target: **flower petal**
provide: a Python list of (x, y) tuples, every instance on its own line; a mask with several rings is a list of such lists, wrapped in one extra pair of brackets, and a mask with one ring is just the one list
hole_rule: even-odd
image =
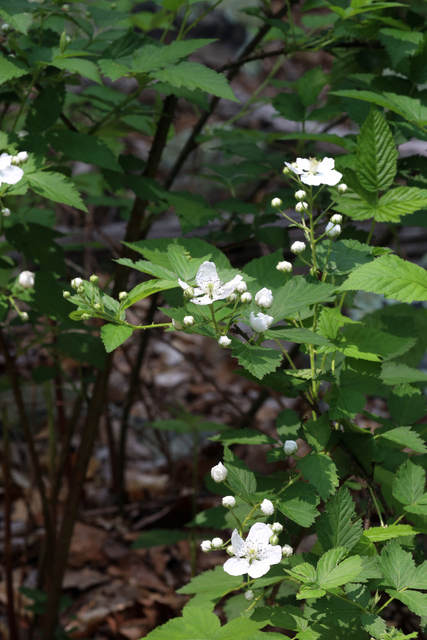
[(251, 528), (247, 537), (246, 542), (247, 544), (253, 542), (264, 544), (268, 544), (269, 540), (272, 535), (271, 529), (266, 523), (256, 522)]
[(301, 175), (301, 181), (306, 184), (313, 186), (319, 186), (324, 183), (323, 182), (322, 178), (323, 177), (318, 174), (312, 174), (308, 173), (310, 174), (305, 174)]
[(317, 169), (319, 173), (326, 173), (330, 171), (334, 170), (335, 164), (335, 160), (332, 158), (325, 157), (318, 165)]
[(192, 297), (191, 302), (197, 305), (208, 305), (212, 303), (215, 299), (210, 298), (208, 295), (205, 295), (199, 298), (193, 298)]
[(234, 530), (231, 537), (231, 542), (233, 549), (234, 554), (237, 556), (241, 554), (245, 547), (245, 545), (244, 541), (239, 534), (236, 528)]
[(302, 173), (302, 170), (298, 169), (295, 165), (294, 167), (293, 164), (286, 162), (285, 163), (285, 164), (290, 170), (299, 175)]
[(220, 286), (221, 282), (217, 272), (216, 266), (213, 262), (205, 261), (200, 267), (196, 275), (196, 284), (206, 292), (206, 288), (208, 284), (213, 284), (215, 288)]
[(223, 297), (228, 297), (235, 290), (237, 286), (243, 279), (244, 278), (240, 275), (236, 275), (231, 281), (227, 283), (222, 287), (223, 291)]
[(24, 174), (23, 170), (16, 166), (10, 165), (0, 170), (0, 178), (1, 182), (4, 182), (11, 185), (15, 184), (20, 181)]
[(311, 169), (312, 163), (309, 159), (297, 157), (296, 162), (297, 168), (301, 171), (310, 171)]
[[(258, 578), (266, 574), (270, 570), (270, 565), (268, 561), (264, 560), (254, 560), (250, 565), (247, 572), (251, 578)], [(225, 564), (224, 567), (225, 569)]]
[(282, 558), (282, 550), (280, 545), (269, 545), (266, 551), (263, 555), (263, 560), (268, 562), (271, 565), (276, 564), (280, 562)]
[(189, 285), (183, 281), (179, 278), (178, 277), (178, 282), (182, 289), (184, 290), (190, 287), (189, 286)]
[(338, 184), (342, 177), (341, 173), (335, 170), (332, 170), (324, 174), (320, 174), (321, 179), (321, 183), (324, 184), (331, 186)]
[(0, 170), (1, 170), (11, 165), (11, 162), (12, 156), (7, 154), (8, 153), (2, 153), (0, 156)]
[(248, 573), (250, 568), (249, 561), (243, 558), (234, 557), (227, 560), (223, 566), (224, 569), (229, 575), (236, 576), (242, 575)]

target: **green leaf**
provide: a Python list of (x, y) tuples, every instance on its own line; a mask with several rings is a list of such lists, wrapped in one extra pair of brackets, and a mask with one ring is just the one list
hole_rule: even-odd
[(310, 281), (302, 276), (295, 276), (277, 291), (274, 292), (274, 302), (271, 311), (271, 315), (285, 317), (294, 317), (305, 308), (320, 302), (328, 302), (334, 299), (334, 293), (337, 287), (333, 285), (314, 281)]
[(419, 434), (411, 430), (411, 427), (398, 427), (393, 429), (379, 433), (377, 431), (375, 435), (379, 437), (396, 443), (404, 447), (408, 447), (418, 453), (427, 453), (427, 448), (423, 442)]
[(161, 81), (167, 82), (173, 86), (179, 87), (183, 86), (191, 90), (198, 89), (218, 97), (237, 102), (240, 102), (235, 96), (228, 82), (224, 76), (201, 64), (192, 62), (182, 62), (180, 64), (157, 71), (152, 74), (155, 78)]
[(324, 554), (319, 561), (317, 567), (317, 582), (320, 588), (326, 590), (333, 589), (348, 582), (353, 582), (361, 572), (362, 568), (361, 558), (358, 556), (353, 556), (341, 562), (342, 559), (347, 553), (346, 549), (341, 547), (337, 549), (331, 549)]
[(299, 460), (297, 466), (303, 474), (304, 478), (308, 480), (316, 489), (322, 499), (327, 500), (330, 494), (334, 493), (339, 483), (336, 466), (329, 456), (323, 453), (316, 453), (312, 452)]
[(421, 593), (417, 591), (413, 591), (409, 590), (402, 592), (391, 590), (387, 590), (387, 592), (390, 596), (399, 600), (405, 604), (409, 609), (419, 616), (427, 616), (427, 594)]
[(410, 525), (402, 525), (398, 524), (396, 525), (390, 525), (382, 527), (372, 527), (369, 529), (363, 531), (362, 538), (367, 540), (370, 542), (383, 542), (403, 536), (413, 536), (422, 532)]
[(103, 342), (105, 348), (107, 352), (111, 352), (114, 350), (124, 342), (131, 336), (133, 332), (133, 328), (123, 325), (109, 324), (105, 324), (101, 329), (101, 338)]
[(175, 41), (168, 45), (156, 45), (148, 44), (134, 52), (132, 66), (133, 71), (139, 73), (149, 73), (176, 63), (180, 59), (185, 58), (196, 51), (205, 46), (215, 42), (215, 39), (192, 39), (184, 41)]
[(316, 452), (320, 452), (325, 449), (331, 434), (331, 425), (328, 413), (324, 413), (316, 420), (309, 420), (304, 423), (304, 432), (308, 443)]
[(423, 499), (424, 495), (426, 479), (425, 471), (420, 466), (416, 465), (408, 459), (405, 463), (400, 466), (393, 481), (392, 492), (394, 497), (406, 507), (408, 506), (412, 507), (417, 505)]
[(106, 144), (97, 137), (64, 129), (51, 131), (46, 136), (47, 141), (55, 150), (63, 153), (72, 160), (79, 161), (88, 164), (93, 164), (97, 166), (122, 173), (122, 169), (116, 158)]
[(301, 421), (297, 413), (290, 409), (286, 409), (278, 415), (276, 422), (276, 429), (279, 436), (283, 443), (287, 440), (292, 439), (296, 440), (300, 436), (301, 430)]
[(0, 58), (0, 85), (12, 79), (18, 78), (28, 73), (28, 68), (21, 64), (17, 61), (12, 60), (4, 55)]
[(87, 212), (87, 209), (83, 203), (79, 194), (73, 182), (60, 173), (52, 172), (38, 172), (25, 175), (32, 189), (40, 195), (55, 202), (66, 204)]
[(200, 606), (214, 606), (218, 600), (228, 593), (239, 588), (243, 585), (243, 581), (242, 577), (231, 576), (225, 572), (222, 564), (213, 570), (204, 572), (198, 576), (192, 578), (190, 582), (176, 591), (180, 594), (191, 595), (196, 594), (196, 596), (191, 602), (191, 607)]
[(173, 193), (164, 193), (164, 199), (174, 208), (179, 220), (183, 234), (193, 230), (198, 227), (203, 226), (212, 220), (219, 217), (218, 211), (211, 207), (203, 197), (197, 194), (193, 194), (186, 192), (174, 191)]
[(404, 302), (427, 301), (427, 271), (417, 265), (404, 260), (394, 255), (382, 255), (371, 264), (364, 265), (353, 271), (341, 287), (342, 291), (353, 290), (361, 290), (384, 295), (387, 299), (396, 299)]
[(102, 369), (105, 363), (105, 354), (98, 338), (90, 334), (79, 333), (75, 332), (67, 332), (59, 335), (55, 345), (56, 349), (63, 354), (74, 360), (81, 362), (88, 363), (93, 366)]
[(400, 221), (401, 217), (419, 210), (425, 208), (427, 204), (427, 190), (414, 187), (397, 187), (390, 190), (381, 197), (378, 201), (370, 202), (365, 200), (360, 196), (350, 191), (343, 195), (335, 206), (336, 210), (354, 219), (361, 220), (373, 218), (379, 222), (391, 222), (396, 223)]
[(235, 444), (277, 444), (277, 442), (274, 438), (254, 429), (246, 428), (241, 429), (228, 429), (217, 435), (210, 438), (209, 439), (213, 441), (219, 441), (228, 446)]
[(328, 94), (347, 98), (351, 98), (360, 100), (375, 104), (386, 108), (400, 115), (410, 122), (423, 126), (427, 124), (427, 107), (423, 105), (419, 99), (393, 93), (385, 92), (382, 94), (364, 90), (341, 90), (339, 91), (333, 91)]
[(67, 71), (73, 74), (77, 74), (89, 79), (98, 84), (103, 84), (97, 66), (91, 61), (79, 58), (73, 58), (65, 57), (63, 58), (57, 57), (49, 64), (59, 69)]
[(365, 630), (369, 633), (371, 637), (378, 638), (385, 637), (383, 635), (387, 628), (385, 621), (374, 613), (365, 612), (361, 614), (360, 619), (362, 625)]
[(352, 523), (356, 516), (355, 505), (347, 487), (341, 487), (337, 493), (330, 499), (326, 505), (324, 513), (321, 514), (316, 527), (318, 538), (324, 551), (334, 548), (344, 547), (349, 551), (355, 546), (362, 536), (362, 524), (361, 520)]
[(320, 92), (327, 83), (327, 76), (323, 71), (322, 67), (318, 66), (309, 70), (296, 81), (296, 88), (300, 99), (305, 108), (312, 106), (316, 100)]
[(415, 369), (404, 364), (393, 362), (386, 362), (382, 365), (381, 378), (384, 383), (388, 385), (396, 385), (402, 383), (411, 383), (420, 382), (427, 383), (427, 375), (422, 371)]
[(329, 412), (331, 419), (338, 420), (345, 418), (353, 418), (364, 409), (366, 401), (365, 394), (372, 394), (375, 388), (379, 385), (379, 381), (373, 376), (369, 375), (361, 376), (359, 371), (349, 368), (347, 364), (341, 370), (339, 376), (339, 383), (332, 385), (330, 400), (330, 410)]
[(132, 549), (141, 549), (150, 548), (162, 545), (171, 545), (181, 540), (188, 538), (188, 532), (172, 529), (152, 529), (138, 535), (132, 545)]
[(362, 186), (369, 191), (374, 192), (387, 189), (393, 184), (397, 169), (397, 151), (391, 131), (383, 116), (375, 109), (371, 109), (370, 114), (361, 128), (358, 138), (358, 143), (356, 157), (356, 162), (357, 176)]
[(257, 378), (262, 379), (265, 375), (274, 371), (280, 366), (283, 356), (281, 352), (274, 349), (247, 344), (239, 343), (232, 348), (233, 356), (237, 358), (239, 364)]
[(165, 624), (155, 629), (146, 636), (150, 640), (180, 640), (210, 640), (217, 640), (221, 628), (219, 618), (214, 614), (205, 608), (198, 608), (202, 605), (194, 606), (184, 606), (182, 617), (172, 619)]
[(379, 30), (379, 40), (384, 46), (389, 56), (394, 69), (403, 60), (415, 54), (416, 51), (423, 40), (423, 33), (412, 30), (408, 31), (387, 27)]
[(389, 411), (392, 419), (400, 426), (413, 424), (426, 414), (426, 399), (420, 390), (408, 384), (399, 384), (390, 393), (387, 400)]
[(365, 244), (361, 243), (356, 240), (346, 239), (335, 241), (330, 248), (329, 240), (321, 242), (316, 245), (316, 257), (319, 269), (323, 272), (326, 257), (329, 251), (328, 265), (327, 268), (328, 274), (339, 275), (345, 275), (352, 271), (357, 267), (373, 261), (372, 248)]
[(330, 343), (328, 339), (308, 329), (300, 328), (286, 328), (278, 327), (266, 331), (264, 335), (266, 339), (283, 340), (291, 341), (299, 344), (322, 345), (329, 345)]
[(237, 494), (248, 498), (256, 492), (257, 485), (255, 476), (249, 469), (245, 463), (239, 458), (226, 446), (224, 449), (224, 460), (225, 466), (228, 470), (227, 481), (233, 490)]
[(378, 559), (378, 563), (386, 584), (399, 590), (407, 587), (415, 571), (415, 564), (411, 554), (402, 549), (395, 539), (386, 545), (383, 549), (381, 555)]
[(136, 285), (128, 294), (127, 298), (122, 305), (122, 309), (126, 309), (137, 302), (149, 296), (159, 292), (168, 290), (177, 287), (178, 285), (177, 281), (158, 279), (153, 279)]
[(279, 501), (277, 505), (280, 511), (287, 517), (301, 526), (306, 528), (310, 527), (319, 513), (316, 507), (319, 501), (314, 489), (311, 485), (307, 485), (302, 483), (299, 483), (288, 486), (282, 493)]
[(273, 98), (272, 105), (281, 116), (292, 121), (303, 121), (305, 118), (306, 111), (299, 96), (295, 94), (282, 92)]
[(61, 113), (65, 102), (65, 85), (62, 83), (50, 84), (43, 88), (32, 103), (26, 119), (25, 126), (30, 132), (39, 133), (45, 131), (55, 124)]
[(26, 259), (39, 265), (42, 269), (51, 271), (58, 275), (65, 275), (64, 255), (62, 247), (57, 242), (57, 238), (62, 235), (56, 231), (40, 224), (28, 223), (23, 224), (16, 223), (6, 230), (6, 238), (15, 249), (23, 253)]
[[(29, 10), (22, 10), (22, 9), (17, 2), (14, 6), (7, 7), (7, 11), (2, 7), (0, 7), (0, 15), (4, 21), (11, 25), (16, 30), (26, 35), (28, 32), (33, 20), (33, 15), (27, 11)], [(2, 2), (3, 7), (4, 6), (5, 2)]]

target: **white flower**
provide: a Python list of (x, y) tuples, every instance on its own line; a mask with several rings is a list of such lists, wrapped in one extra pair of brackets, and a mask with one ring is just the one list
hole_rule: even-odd
[(341, 232), (341, 226), (338, 224), (334, 224), (331, 220), (327, 225), (325, 229), (325, 231), (326, 235), (330, 238), (334, 238), (338, 236)]
[(18, 138), (21, 139), (27, 136), (28, 134), (29, 136), (28, 131), (24, 130), (22, 130), (18, 132), (17, 135)]
[(284, 557), (291, 557), (293, 554), (293, 548), (289, 545), (287, 544), (282, 547), (282, 553)]
[(340, 183), (342, 184), (338, 185), (338, 189), (339, 193), (345, 193), (347, 191), (348, 187), (345, 183)]
[(11, 213), (10, 209), (8, 208), (3, 208), (1, 211), (2, 215), (5, 217), (9, 217)]
[(224, 335), (219, 338), (218, 343), (220, 346), (220, 347), (224, 348), (224, 349), (229, 347), (231, 343), (231, 339)]
[[(237, 275), (229, 283), (222, 283), (218, 275), (215, 264), (206, 260), (200, 267), (197, 273), (196, 278), (197, 287), (194, 288), (194, 297), (192, 300), (193, 304), (207, 305), (217, 300), (225, 299), (235, 290), (237, 286), (243, 279), (241, 275)], [(184, 291), (190, 288), (189, 285), (178, 278), (178, 282)]]
[(342, 220), (342, 215), (338, 214), (335, 214), (331, 217), (330, 221), (335, 224), (341, 224)]
[(295, 163), (284, 163), (288, 168), (296, 174), (300, 176), (301, 181), (306, 184), (314, 186), (324, 185), (334, 186), (341, 180), (342, 174), (334, 169), (335, 163), (334, 159), (330, 158), (325, 158), (320, 161), (314, 158), (307, 159), (301, 158), (297, 158)]
[(263, 313), (258, 313), (256, 317), (254, 312), (251, 312), (250, 317), (250, 325), (253, 331), (257, 333), (261, 333), (267, 330), (275, 319), (273, 317)]
[(297, 190), (299, 191), (295, 192), (294, 197), (298, 200), (303, 201), (306, 196), (306, 192), (303, 190)]
[(212, 542), (209, 540), (204, 540), (200, 545), (201, 548), (204, 553), (205, 553), (209, 552), (212, 548)]
[(29, 320), (29, 316), (27, 312), (21, 312), (20, 317), (23, 322), (27, 322)]
[(182, 330), (183, 326), (179, 321), (172, 319), (172, 324), (173, 326), (177, 331)]
[(211, 476), (214, 481), (218, 483), (222, 482), (226, 479), (228, 472), (226, 468), (222, 463), (223, 462), (219, 462), (218, 464), (211, 468)]
[(193, 316), (189, 315), (183, 318), (183, 323), (185, 327), (189, 327), (194, 325), (195, 324), (195, 320)]
[(217, 537), (214, 537), (212, 541), (212, 546), (214, 549), (218, 549), (222, 547), (223, 543), (223, 541), (221, 538)]
[(298, 254), (302, 253), (305, 249), (306, 248), (306, 244), (304, 242), (300, 241), (295, 241), (291, 246), (291, 252)]
[(236, 504), (236, 501), (234, 497), (232, 496), (226, 496), (222, 498), (222, 505), (227, 508), (234, 508)]
[(247, 291), (247, 283), (243, 280), (237, 285), (236, 290), (239, 294), (242, 294)]
[(272, 526), (272, 530), (275, 534), (279, 534), (281, 533), (283, 529), (283, 524), (282, 526), (279, 522), (275, 522)]
[(247, 304), (251, 303), (252, 301), (252, 295), (250, 292), (246, 292), (242, 294), (240, 299), (242, 303)]
[(10, 24), (6, 23), (4, 23), (0, 28), (0, 29), (3, 33), (7, 33), (13, 29)]
[(302, 213), (307, 210), (308, 210), (309, 206), (307, 202), (299, 202), (295, 205), (295, 209), (298, 213)]
[(269, 500), (268, 499), (264, 499), (260, 506), (260, 508), (261, 512), (265, 515), (272, 515), (274, 512), (274, 507), (273, 503)]
[(35, 278), (35, 274), (33, 272), (29, 271), (24, 271), (20, 273), (18, 280), (20, 286), (26, 289), (28, 289), (34, 287)]
[(282, 206), (282, 201), (281, 199), (276, 197), (271, 200), (271, 206), (274, 208), (278, 208)]
[(292, 272), (292, 265), (290, 262), (286, 261), (281, 261), (277, 264), (276, 269), (285, 273), (289, 273)]
[(245, 599), (248, 601), (250, 601), (254, 599), (255, 595), (253, 591), (251, 590), (249, 590), (245, 592)]
[(287, 455), (291, 455), (295, 453), (298, 449), (298, 445), (297, 445), (296, 441), (290, 440), (286, 440), (284, 444), (284, 453)]
[(77, 277), (78, 278), (74, 278), (71, 282), (71, 286), (76, 290), (81, 286), (82, 286), (83, 281), (81, 278)]
[(5, 153), (0, 155), (0, 185), (4, 183), (13, 185), (20, 181), (24, 174), (23, 170), (19, 167), (11, 165), (12, 156)]
[(252, 578), (258, 578), (266, 574), (269, 570), (271, 565), (280, 563), (282, 555), (282, 550), (279, 545), (273, 546), (268, 542), (271, 536), (271, 529), (264, 523), (258, 522), (252, 526), (246, 539), (247, 540), (243, 540), (236, 529), (232, 532), (231, 541), (235, 557), (228, 559), (224, 565), (224, 570), (230, 575), (237, 576), (247, 574)]
[(264, 287), (256, 293), (255, 298), (255, 303), (263, 309), (267, 309), (271, 307), (273, 303), (273, 296), (271, 290)]

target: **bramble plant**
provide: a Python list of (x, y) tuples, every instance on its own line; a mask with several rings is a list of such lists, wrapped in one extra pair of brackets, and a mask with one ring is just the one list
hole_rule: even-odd
[[(302, 640), (400, 640), (425, 637), (427, 614), (427, 563), (424, 550), (427, 527), (425, 392), (427, 373), (420, 367), (427, 345), (427, 275), (423, 267), (407, 259), (398, 242), (402, 225), (427, 227), (426, 157), (415, 154), (398, 157), (401, 143), (426, 141), (427, 26), (425, 2), (363, 0), (253, 1), (237, 15), (246, 22), (247, 36), (243, 50), (221, 68), (195, 61), (201, 50), (216, 41), (197, 37), (199, 23), (222, 10), (235, 11), (230, 1), (156, 0), (149, 10), (132, 0), (72, 2), (57, 0), (1, 0), (0, 78), (3, 103), (0, 139), (0, 223), (2, 237), (0, 263), (0, 350), (24, 435), (42, 505), (44, 533), (37, 587), (45, 591), (42, 639), (54, 638), (69, 547), (107, 390), (115, 351), (131, 338), (139, 344), (117, 444), (118, 471), (117, 506), (123, 509), (128, 418), (152, 328), (211, 339), (238, 361), (238, 374), (287, 400), (299, 400), (300, 413), (288, 407), (277, 416), (275, 435), (247, 424), (219, 430), (211, 439), (224, 445), (224, 454), (205, 481), (208, 489), (219, 495), (217, 506), (194, 515), (190, 523), (193, 579), (177, 592), (192, 596), (179, 616), (147, 634), (153, 640), (274, 640), (285, 635)], [(94, 214), (110, 206), (125, 229), (122, 247), (105, 279), (85, 251), (99, 247), (58, 244), (57, 216)], [(50, 365), (35, 368), (25, 383), (45, 387), (49, 450), (47, 463), (41, 463), (11, 336), (24, 322), (32, 338), (16, 349), (41, 348)], [(239, 103), (231, 84), (245, 64), (263, 64), (261, 85)], [(147, 233), (164, 212), (176, 213), (183, 237), (147, 239)], [(3, 410), (6, 541), (10, 542), (9, 417)], [(272, 473), (257, 474), (232, 449), (235, 444), (258, 447)], [(193, 150), (200, 150), (194, 191), (172, 190)], [(11, 555), (5, 554), (10, 638), (16, 640)], [(195, 123), (184, 143), (174, 127), (180, 103)], [(195, 436), (213, 425), (183, 411), (179, 425)], [(216, 552), (222, 564), (197, 576), (196, 553)], [(282, 67), (296, 53), (308, 68), (297, 80), (290, 82)], [(249, 119), (264, 102), (276, 116), (266, 131)], [(234, 111), (208, 123), (220, 100), (228, 100)], [(62, 360), (71, 357), (79, 362), (78, 376), (72, 380)], [(240, 262), (229, 250), (245, 246), (255, 258)], [(148, 149), (143, 160), (128, 141), (141, 138)], [(222, 534), (197, 542), (202, 526)], [(64, 390), (74, 393), (71, 411), (64, 411)], [(142, 313), (138, 303), (151, 297), (152, 303)], [(71, 457), (70, 444), (77, 434), (78, 447)], [(280, 129), (288, 122), (296, 123), (290, 133)], [(213, 610), (222, 606), (224, 625)], [(73, 161), (85, 170), (72, 172)], [(198, 228), (202, 237), (189, 237)]]

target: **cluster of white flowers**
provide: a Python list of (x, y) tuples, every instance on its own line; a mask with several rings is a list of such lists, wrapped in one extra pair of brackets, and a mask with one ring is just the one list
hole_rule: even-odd
[(28, 161), (29, 156), (27, 152), (23, 151), (18, 153), (16, 156), (12, 156), (11, 163), (13, 165), (19, 165), (24, 163)]
[(204, 553), (206, 553), (210, 551), (220, 549), (223, 545), (223, 541), (220, 537), (216, 537), (211, 540), (204, 540), (200, 545), (201, 548)]
[[(6, 153), (2, 153), (0, 156), (0, 185), (4, 183), (7, 184), (13, 185), (20, 181), (24, 174), (23, 170), (19, 167), (13, 162), (14, 158), (16, 158), (19, 156), (12, 156)], [(19, 152), (22, 154), (26, 154), (26, 159), (28, 158), (28, 154), (25, 152)]]

